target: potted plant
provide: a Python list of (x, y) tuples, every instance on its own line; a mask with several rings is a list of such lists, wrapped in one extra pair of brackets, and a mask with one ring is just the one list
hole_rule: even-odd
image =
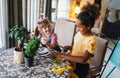
[(39, 48), (40, 40), (39, 38), (34, 38), (29, 41), (25, 51), (25, 67), (29, 67), (33, 65), (33, 61), (34, 57), (36, 54), (37, 49)]
[(27, 28), (23, 26), (16, 26), (18, 25), (14, 26), (9, 30), (9, 35), (11, 38), (15, 38), (16, 39), (18, 44), (15, 49), (14, 54), (14, 61), (13, 59), (14, 63), (21, 64), (24, 62), (24, 58), (23, 47), (24, 42), (27, 36), (27, 34), (28, 36), (30, 32), (28, 32)]

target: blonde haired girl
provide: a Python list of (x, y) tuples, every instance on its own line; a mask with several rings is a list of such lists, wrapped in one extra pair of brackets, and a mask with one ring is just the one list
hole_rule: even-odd
[(45, 47), (53, 49), (59, 52), (61, 52), (61, 50), (59, 46), (58, 45), (57, 38), (57, 34), (53, 33), (51, 24), (49, 20), (47, 19), (43, 19), (42, 21), (38, 22), (38, 24), (35, 30), (34, 37), (40, 38), (41, 39), (41, 43), (43, 47)]

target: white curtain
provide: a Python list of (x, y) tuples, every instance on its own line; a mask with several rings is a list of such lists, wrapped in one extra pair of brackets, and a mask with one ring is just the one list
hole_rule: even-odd
[[(45, 16), (45, 10), (46, 0), (27, 0), (27, 27), (30, 32), (33, 32), (34, 31), (37, 24), (37, 22), (39, 19), (40, 14), (43, 14), (41, 15)], [(43, 13), (40, 13), (40, 7), (41, 3), (40, 2), (44, 3), (43, 10), (44, 8)], [(43, 4), (42, 3), (42, 5), (43, 5)]]
[(39, 0), (27, 0), (27, 26), (29, 31), (32, 32), (33, 32), (36, 26), (37, 22), (39, 18)]
[(6, 34), (8, 24), (7, 19), (7, 0), (0, 0), (0, 51), (4, 50), (5, 48), (6, 50), (6, 36), (7, 32)]

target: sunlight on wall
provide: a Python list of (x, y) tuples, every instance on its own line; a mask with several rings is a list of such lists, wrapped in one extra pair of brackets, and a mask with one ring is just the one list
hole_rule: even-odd
[[(77, 0), (71, 0), (71, 4), (70, 4), (70, 12), (69, 12), (69, 17), (71, 20), (75, 20), (80, 11), (80, 9), (78, 9), (85, 5), (87, 1), (89, 1), (90, 3), (94, 3), (94, 0), (80, 0), (80, 4), (79, 4), (80, 6), (78, 7), (78, 5), (76, 3)], [(76, 10), (77, 7), (77, 10)], [(78, 10), (79, 10), (79, 11)], [(77, 12), (76, 12), (77, 11)]]
[(76, 6), (76, 0), (71, 0), (70, 8), (69, 17), (71, 20), (75, 20), (76, 16), (74, 10)]

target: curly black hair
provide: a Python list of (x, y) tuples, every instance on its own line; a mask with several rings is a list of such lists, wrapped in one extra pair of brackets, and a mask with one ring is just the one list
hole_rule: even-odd
[(77, 19), (80, 19), (83, 25), (87, 26), (86, 27), (90, 26), (92, 28), (94, 26), (95, 20), (99, 17), (100, 13), (100, 9), (99, 5), (95, 4), (96, 3), (92, 4), (91, 5), (88, 1), (87, 5), (83, 6), (81, 9), (81, 11), (77, 17)]

